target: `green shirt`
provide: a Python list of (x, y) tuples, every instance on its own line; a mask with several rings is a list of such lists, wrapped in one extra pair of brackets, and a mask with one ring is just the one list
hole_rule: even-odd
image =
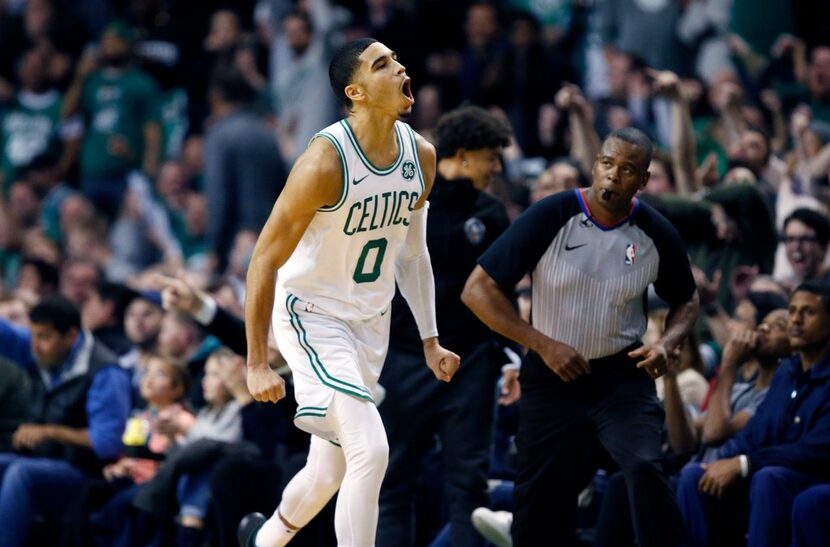
[(193, 234), (188, 230), (187, 223), (183, 213), (171, 209), (165, 206), (172, 231), (176, 239), (181, 246), (185, 259), (189, 259), (195, 256), (208, 253), (210, 250), (210, 246), (206, 236)]
[(520, 11), (524, 11), (532, 13), (539, 21), (544, 26), (566, 27), (569, 23), (572, 15), (571, 0), (509, 0), (507, 3), (510, 8)]
[(181, 155), (185, 138), (188, 128), (188, 97), (186, 91), (181, 88), (175, 88), (163, 93), (160, 97), (160, 104), (159, 108), (162, 127), (162, 160), (177, 160)]
[[(81, 98), (82, 110), (86, 119), (86, 129), (81, 152), (80, 169), (82, 178), (89, 180), (99, 180), (122, 177), (132, 170), (140, 167), (144, 150), (144, 126), (150, 122), (158, 122), (158, 105), (159, 91), (151, 78), (138, 68), (130, 67), (124, 70), (100, 69), (93, 72), (83, 85)], [(128, 145), (128, 153), (124, 156), (114, 155), (111, 144), (120, 137)]]
[(769, 55), (772, 46), (782, 33), (794, 33), (793, 12), (793, 2), (789, 0), (734, 0), (731, 6), (729, 27), (730, 31), (744, 38), (757, 53), (765, 56)]
[(7, 188), (21, 176), (24, 169), (38, 156), (49, 153), (56, 157), (61, 148), (61, 126), (60, 121), (62, 97), (56, 90), (40, 94), (23, 92), (17, 96), (11, 108), (0, 113), (0, 148), (2, 155), (0, 161), (5, 189)]
[[(683, 239), (693, 263), (702, 269), (710, 278), (716, 270), (721, 270), (723, 280), (720, 285), (719, 300), (729, 312), (734, 305), (729, 283), (733, 272), (739, 265), (757, 265), (761, 273), (767, 274), (772, 272), (777, 241), (777, 235), (772, 212), (755, 184), (739, 183), (716, 187), (701, 202), (681, 196), (667, 196), (648, 201), (673, 223)], [(740, 236), (735, 240), (725, 242), (717, 238), (708, 204), (719, 204), (735, 223)]]

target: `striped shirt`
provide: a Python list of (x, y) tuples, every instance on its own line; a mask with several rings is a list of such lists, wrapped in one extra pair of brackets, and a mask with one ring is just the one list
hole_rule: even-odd
[(580, 189), (555, 194), (533, 205), (480, 257), (479, 263), (508, 295), (527, 272), (532, 278), (532, 326), (551, 338), (571, 346), (588, 359), (610, 356), (640, 341), (647, 324), (646, 296), (648, 287), (653, 283), (657, 294), (673, 306), (691, 299), (696, 289), (685, 248), (675, 228), (653, 208), (634, 199), (630, 213), (613, 226), (606, 226), (594, 219)]

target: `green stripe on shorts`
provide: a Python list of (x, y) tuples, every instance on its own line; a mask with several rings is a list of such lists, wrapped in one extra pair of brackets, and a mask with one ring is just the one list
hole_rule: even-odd
[(286, 308), (290, 317), (290, 323), (296, 334), (300, 345), (308, 357), (310, 365), (320, 381), (325, 385), (331, 388), (362, 399), (373, 401), (370, 393), (366, 389), (344, 381), (337, 378), (328, 373), (317, 353), (308, 341), (307, 333), (302, 325), (299, 316), (294, 309), (294, 305), (299, 299), (289, 293), (286, 300)]

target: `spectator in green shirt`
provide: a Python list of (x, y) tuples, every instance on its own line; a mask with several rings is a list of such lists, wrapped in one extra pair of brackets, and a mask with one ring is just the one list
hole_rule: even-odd
[[(5, 192), (16, 181), (23, 176), (25, 168), (37, 157), (47, 153), (57, 158), (63, 149), (63, 140), (69, 138), (77, 138), (80, 129), (77, 124), (69, 121), (61, 122), (62, 97), (59, 91), (52, 87), (47, 72), (51, 55), (42, 48), (32, 48), (23, 55), (18, 71), (20, 82), (20, 89), (9, 108), (0, 113), (0, 179)], [(60, 161), (60, 168), (64, 169), (73, 160), (65, 155)]]
[(80, 167), (81, 189), (97, 208), (112, 219), (117, 215), (127, 186), (126, 177), (129, 172), (139, 169), (151, 178), (155, 176), (159, 160), (161, 135), (157, 102), (159, 94), (155, 82), (141, 70), (130, 64), (131, 30), (121, 23), (113, 22), (104, 30), (96, 60), (89, 56), (80, 62), (76, 78), (68, 95), (66, 113), (78, 111), (83, 115), (86, 126), (81, 146)]

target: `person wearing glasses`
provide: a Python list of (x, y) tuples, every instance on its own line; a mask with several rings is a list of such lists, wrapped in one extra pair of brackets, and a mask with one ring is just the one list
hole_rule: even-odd
[(830, 221), (825, 213), (806, 208), (800, 208), (795, 210), (785, 219), (781, 241), (783, 243), (787, 262), (792, 271), (791, 275), (780, 280), (786, 283), (794, 285), (807, 281), (816, 280), (826, 283), (830, 282), (830, 271), (825, 265), (825, 258), (830, 240)]

